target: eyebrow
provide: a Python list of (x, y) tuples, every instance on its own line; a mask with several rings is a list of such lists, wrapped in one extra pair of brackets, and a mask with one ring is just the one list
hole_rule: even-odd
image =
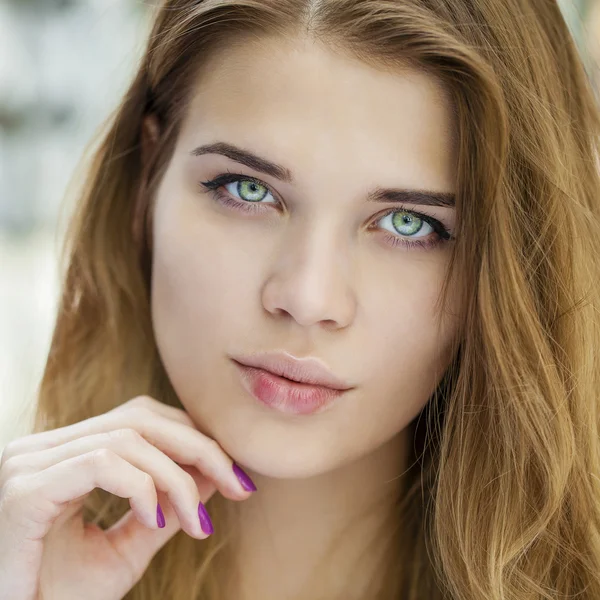
[[(290, 170), (265, 158), (247, 150), (226, 142), (216, 142), (198, 146), (189, 153), (193, 156), (198, 156), (206, 154), (217, 154), (222, 155), (251, 169), (258, 171), (289, 184), (293, 184), (294, 179)], [(369, 192), (367, 199), (370, 202), (411, 204), (451, 208), (455, 207), (455, 194), (447, 192), (441, 192), (418, 189), (402, 189), (377, 187)]]

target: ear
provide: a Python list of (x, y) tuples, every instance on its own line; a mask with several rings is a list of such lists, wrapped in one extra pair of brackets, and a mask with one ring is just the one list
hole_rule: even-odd
[(143, 118), (141, 134), (141, 175), (136, 195), (134, 206), (132, 224), (132, 235), (140, 253), (143, 252), (144, 232), (146, 213), (148, 200), (147, 193), (149, 159), (159, 138), (160, 133), (160, 129), (157, 117), (153, 114), (149, 114)]

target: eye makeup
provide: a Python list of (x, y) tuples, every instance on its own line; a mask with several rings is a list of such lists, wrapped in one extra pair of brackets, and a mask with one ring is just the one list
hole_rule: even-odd
[[(408, 219), (408, 225), (420, 222), (431, 229), (431, 235), (422, 238), (418, 237), (412, 239), (399, 232), (395, 234), (385, 229), (384, 240), (393, 247), (402, 247), (410, 249), (417, 248), (429, 250), (456, 239), (441, 222), (430, 215), (412, 210), (396, 207), (378, 215), (374, 222), (378, 223), (388, 216), (393, 217), (397, 214), (405, 216), (401, 219)], [(267, 193), (257, 200), (245, 200), (234, 196), (228, 191), (222, 189), (231, 183), (238, 183), (236, 191), (239, 195), (241, 182), (251, 183), (252, 188), (249, 192), (255, 195), (257, 186), (263, 188), (274, 197), (273, 193), (269, 186), (257, 178), (237, 173), (228, 172), (220, 174), (211, 180), (198, 183), (204, 191), (210, 191), (214, 199), (221, 204), (235, 210), (249, 214), (258, 214), (268, 210), (260, 206), (266, 204), (280, 205), (280, 201), (270, 202), (262, 202)], [(397, 231), (396, 225), (391, 226)], [(397, 219), (391, 219), (392, 223)], [(419, 227), (418, 232), (423, 228)]]

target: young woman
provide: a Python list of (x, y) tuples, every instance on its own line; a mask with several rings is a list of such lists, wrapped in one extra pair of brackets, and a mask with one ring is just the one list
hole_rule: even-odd
[(572, 597), (600, 599), (600, 197), (598, 104), (555, 0), (167, 0), (159, 6), (143, 60), (94, 157), (69, 231), (61, 303), (39, 397), (35, 430), (5, 447), (0, 468), (0, 597), (4, 600), (139, 599), (276, 600), (388, 599), (525, 600)]

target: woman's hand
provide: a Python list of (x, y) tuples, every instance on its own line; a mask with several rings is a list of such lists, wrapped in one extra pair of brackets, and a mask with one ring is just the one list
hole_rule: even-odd
[[(0, 600), (96, 600), (120, 600), (142, 576), (153, 556), (180, 528), (196, 539), (205, 539), (211, 530), (210, 519), (200, 515), (199, 502), (206, 502), (217, 490), (232, 501), (249, 498), (253, 484), (243, 486), (232, 468), (233, 462), (216, 441), (199, 432), (186, 412), (141, 395), (102, 415), (65, 427), (22, 437), (6, 445), (0, 463)], [(130, 500), (131, 510), (106, 531), (83, 520), (83, 506), (86, 496), (96, 487)], [(158, 500), (167, 524), (159, 528)]]

